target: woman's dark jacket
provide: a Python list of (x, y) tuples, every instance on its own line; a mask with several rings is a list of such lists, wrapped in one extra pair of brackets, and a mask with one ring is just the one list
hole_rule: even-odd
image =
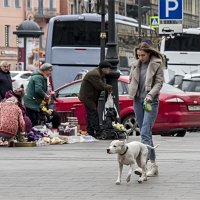
[(35, 111), (40, 112), (40, 105), (42, 101), (42, 99), (43, 101), (47, 92), (47, 78), (40, 73), (39, 72), (35, 72), (30, 79), (25, 92), (24, 99), (24, 103), (25, 107)]

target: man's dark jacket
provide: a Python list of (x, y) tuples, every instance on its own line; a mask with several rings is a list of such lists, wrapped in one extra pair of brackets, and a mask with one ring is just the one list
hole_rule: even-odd
[(95, 68), (87, 73), (83, 79), (82, 82), (79, 94), (79, 98), (81, 102), (82, 101), (86, 107), (90, 109), (95, 110), (97, 109), (98, 101), (101, 91), (105, 90), (110, 91), (112, 88), (112, 86), (107, 84), (106, 83), (105, 77), (100, 68)]
[(10, 72), (5, 72), (0, 69), (0, 101), (5, 98), (5, 95), (7, 91), (12, 90), (12, 82), (10, 74)]

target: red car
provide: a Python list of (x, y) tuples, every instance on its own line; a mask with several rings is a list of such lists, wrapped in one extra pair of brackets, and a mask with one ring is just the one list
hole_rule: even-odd
[[(194, 93), (187, 93), (168, 84), (164, 83), (161, 93), (159, 97), (160, 102), (158, 115), (155, 124), (153, 128), (153, 134), (169, 135), (173, 135), (181, 137), (185, 135), (186, 131), (200, 130), (200, 94)], [(81, 130), (86, 130), (86, 114), (85, 109), (83, 105), (79, 100), (77, 96), (78, 95), (81, 83), (81, 79), (70, 83), (66, 84), (59, 88), (55, 90), (54, 96), (55, 110), (58, 111), (69, 111), (73, 108), (76, 108), (74, 114), (78, 119), (80, 126)], [(139, 133), (139, 129), (136, 122), (133, 107), (133, 100), (129, 98), (128, 93), (128, 76), (120, 76), (118, 83), (119, 102), (121, 122), (124, 124), (126, 129), (131, 129)]]

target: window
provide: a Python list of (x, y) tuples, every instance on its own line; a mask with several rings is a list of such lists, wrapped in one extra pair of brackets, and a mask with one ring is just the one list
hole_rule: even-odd
[(21, 0), (15, 0), (15, 8), (21, 8)]
[(27, 0), (27, 9), (32, 9), (32, 0)]
[(27, 79), (33, 74), (29, 73), (25, 73), (27, 74), (22, 74), (21, 77), (23, 79)]
[(4, 0), (4, 7), (9, 7), (10, 5), (10, 1), (8, 0)]
[(199, 35), (185, 34), (181, 35), (174, 38), (170, 38), (166, 40), (165, 49), (165, 51), (200, 51), (200, 39)]
[(185, 93), (183, 91), (178, 88), (175, 88), (174, 86), (164, 83), (162, 88), (161, 91), (161, 92), (165, 93), (176, 94), (181, 93)]
[(189, 80), (190, 79), (186, 80), (183, 80), (182, 84), (182, 88), (180, 88), (184, 91), (193, 92), (200, 92), (200, 80), (199, 78), (195, 79), (196, 78)]
[(95, 47), (96, 46), (100, 47), (100, 39), (99, 37), (101, 29), (101, 23), (99, 22), (85, 21), (55, 21), (54, 26), (54, 28), (52, 46), (85, 46), (89, 47), (91, 46)]
[(43, 16), (43, 0), (38, 0), (38, 14), (41, 16)]
[(55, 4), (54, 6), (55, 2), (54, 0), (49, 0), (49, 10), (54, 10), (55, 8)]
[(11, 72), (11, 78), (13, 78), (19, 74), (17, 73)]
[(71, 14), (74, 14), (74, 7), (72, 3), (71, 6)]
[[(39, 40), (39, 47), (42, 48), (43, 48), (43, 37), (44, 36), (40, 35)], [(42, 32), (42, 27), (40, 27), (40, 28)]]
[(9, 25), (5, 25), (5, 46), (8, 47), (9, 47), (9, 38), (10, 26)]
[[(20, 45), (19, 44), (19, 39), (17, 35), (16, 36), (16, 46)], [(16, 30), (18, 30), (18, 27), (20, 26), (16, 26)]]
[(58, 95), (57, 93), (56, 97), (74, 97), (78, 96), (81, 84), (81, 80), (80, 82), (75, 83), (65, 87), (59, 90)]
[(118, 44), (119, 48), (134, 49), (137, 44), (139, 43), (138, 40), (137, 28), (136, 27), (123, 24), (117, 23), (116, 26), (117, 30), (117, 34)]
[(123, 95), (124, 94), (124, 90), (122, 84), (122, 82), (120, 81), (118, 81), (118, 93), (119, 95)]

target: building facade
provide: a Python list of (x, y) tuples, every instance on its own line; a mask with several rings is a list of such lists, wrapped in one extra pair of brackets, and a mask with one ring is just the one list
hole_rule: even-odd
[(11, 70), (15, 70), (17, 65), (18, 47), (18, 37), (12, 32), (16, 31), (18, 26), (25, 20), (32, 20), (36, 22), (44, 33), (40, 38), (40, 48), (41, 52), (44, 52), (45, 48), (47, 27), (49, 19), (54, 16), (62, 14), (68, 14), (68, 9), (69, 1), (63, 0), (0, 0), (0, 34), (1, 38), (0, 43), (0, 61), (4, 60), (8, 61), (11, 65)]
[[(1, 38), (0, 43), (0, 61), (5, 60), (9, 61), (11, 63), (12, 69), (16, 68), (18, 52), (18, 40), (17, 36), (13, 34), (13, 31), (16, 31), (17, 27), (25, 20), (33, 20), (39, 25), (41, 29), (44, 33), (40, 38), (40, 50), (44, 53), (45, 48), (47, 28), (49, 19), (54, 16), (58, 15), (69, 14), (78, 14), (88, 12), (95, 12), (100, 13), (101, 9), (101, 0), (0, 0), (0, 34)], [(183, 0), (184, 15), (183, 26), (184, 28), (193, 27), (200, 27), (200, 0)], [(115, 12), (119, 14), (132, 17), (137, 19), (138, 15), (138, 0), (115, 0)], [(149, 24), (149, 17), (158, 15), (158, 6), (159, 0), (139, 0), (142, 6), (142, 14), (141, 19), (142, 23)], [(105, 8), (107, 13), (108, 7), (108, 0), (105, 0), (106, 4)]]

